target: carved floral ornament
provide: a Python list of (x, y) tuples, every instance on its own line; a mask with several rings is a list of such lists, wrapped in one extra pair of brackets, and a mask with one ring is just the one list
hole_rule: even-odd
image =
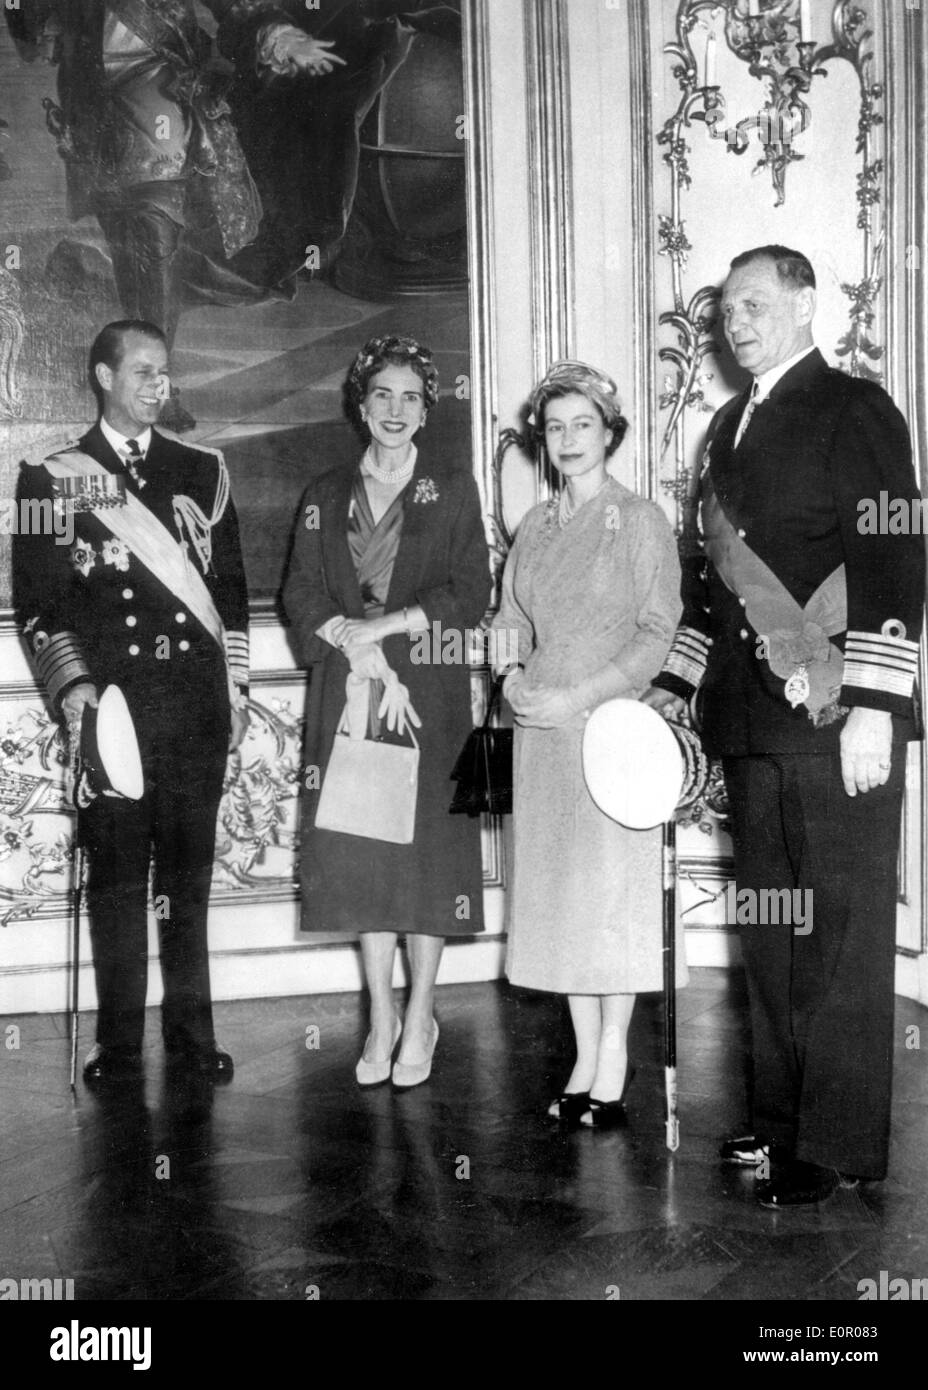
[[(61, 917), (69, 913), (73, 886), (74, 822), (69, 781), (69, 758), (58, 726), (41, 706), (10, 709), (0, 721), (0, 926), (39, 916)], [(296, 809), (299, 784), (301, 718), (291, 710), (289, 701), (271, 697), (266, 704), (248, 699), (249, 731), (241, 748), (230, 757), (217, 824), (214, 892), (251, 890), (263, 898), (269, 890), (292, 893), (295, 879)]]
[[(661, 347), (659, 357), (668, 368), (659, 405), (667, 412), (660, 453), (673, 459), (673, 473), (661, 483), (677, 504), (678, 532), (689, 524), (696, 480), (686, 458), (685, 431), (687, 409), (707, 412), (705, 359), (717, 350), (714, 336), (717, 295), (715, 286), (702, 286), (687, 294), (683, 276), (691, 248), (683, 215), (683, 198), (691, 186), (689, 136), (700, 121), (711, 139), (724, 142), (726, 155), (742, 156), (751, 148), (758, 152), (754, 173), (770, 172), (776, 208), (786, 203), (788, 165), (806, 157), (793, 147), (797, 136), (811, 124), (811, 113), (805, 100), (815, 78), (827, 78), (826, 62), (849, 61), (857, 74), (860, 91), (856, 151), (860, 161), (856, 193), (863, 273), (859, 281), (840, 285), (850, 303), (848, 328), (835, 349), (847, 372), (881, 381), (878, 363), (884, 352), (874, 337), (875, 308), (883, 283), (884, 231), (882, 213), (884, 161), (875, 155), (875, 130), (883, 124), (884, 85), (874, 74), (873, 34), (867, 9), (855, 0), (836, 0), (827, 22), (813, 0), (679, 0), (675, 40), (665, 45), (682, 96), (656, 137), (670, 175), (670, 211), (658, 216), (659, 253), (670, 259), (673, 307), (660, 314), (660, 324), (674, 330), (675, 342)], [(761, 84), (757, 112), (727, 126), (725, 96), (718, 81), (720, 41)], [(830, 25), (829, 42), (820, 45), (815, 34), (825, 21)]]

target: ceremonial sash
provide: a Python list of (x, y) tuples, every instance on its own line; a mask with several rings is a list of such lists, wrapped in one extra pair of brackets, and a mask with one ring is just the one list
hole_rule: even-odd
[(847, 629), (846, 571), (843, 564), (835, 569), (815, 591), (803, 609), (769, 567), (743, 541), (721, 507), (707, 469), (703, 476), (702, 525), (706, 551), (725, 586), (743, 602), (746, 617), (766, 647), (765, 657), (772, 671), (786, 682), (784, 694), (794, 708), (803, 702), (817, 727), (832, 722), (843, 712), (838, 703), (844, 672), (844, 653), (828, 638)]
[[(127, 490), (124, 505), (91, 507), (91, 511), (116, 537), (124, 542), (143, 565), (194, 614), (225, 655), (224, 626), (210, 594), (196, 570), (189, 562), (186, 551), (146, 506)], [(55, 479), (108, 475), (108, 469), (78, 449), (68, 449), (44, 460), (44, 467)]]

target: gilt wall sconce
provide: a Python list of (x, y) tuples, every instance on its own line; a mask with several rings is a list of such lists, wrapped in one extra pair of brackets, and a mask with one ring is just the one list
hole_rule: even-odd
[[(731, 151), (740, 156), (750, 148), (752, 131), (756, 131), (762, 154), (756, 169), (769, 169), (778, 206), (785, 202), (785, 179), (789, 163), (804, 157), (793, 147), (797, 137), (808, 128), (812, 116), (805, 99), (815, 77), (828, 75), (820, 62), (835, 53), (833, 48), (820, 50), (812, 36), (810, 0), (730, 0), (726, 5), (713, 0), (707, 4), (688, 5), (681, 16), (680, 41), (675, 47), (691, 78), (692, 89), (688, 98), (687, 120), (704, 120), (712, 138), (724, 140)], [(732, 124), (726, 124), (726, 98), (717, 80), (718, 42), (716, 31), (699, 20), (699, 10), (709, 10), (714, 18), (724, 9), (724, 39), (730, 51), (747, 66), (751, 76), (763, 83), (764, 97), (758, 111)], [(702, 44), (698, 31), (704, 29), (707, 36)]]
[[(676, 503), (678, 526), (684, 533), (692, 519), (695, 476), (688, 460), (685, 436), (688, 411), (705, 412), (706, 359), (716, 352), (716, 287), (706, 284), (688, 292), (684, 274), (691, 248), (683, 215), (683, 200), (692, 183), (690, 141), (702, 122), (710, 139), (724, 142), (727, 151), (741, 156), (751, 148), (759, 152), (755, 173), (770, 172), (776, 209), (786, 202), (786, 176), (790, 164), (805, 157), (794, 142), (811, 125), (812, 113), (806, 100), (817, 77), (828, 75), (824, 65), (839, 59), (851, 64), (858, 78), (856, 200), (861, 259), (861, 278), (840, 285), (850, 304), (850, 323), (835, 352), (843, 368), (851, 373), (880, 381), (879, 361), (884, 351), (875, 338), (876, 302), (882, 286), (884, 161), (875, 147), (876, 128), (882, 125), (883, 82), (874, 76), (874, 26), (864, 0), (682, 0), (678, 3), (674, 39), (665, 45), (680, 94), (679, 102), (655, 136), (670, 175), (670, 211), (659, 214), (659, 252), (670, 260), (673, 304), (658, 316), (661, 325), (673, 330), (674, 341), (659, 348), (660, 359), (668, 370), (658, 405), (666, 412), (660, 443), (661, 458), (672, 462), (672, 474), (660, 483)], [(720, 77), (732, 71), (728, 53), (745, 64), (749, 75), (761, 84), (760, 101), (743, 119), (730, 118)]]

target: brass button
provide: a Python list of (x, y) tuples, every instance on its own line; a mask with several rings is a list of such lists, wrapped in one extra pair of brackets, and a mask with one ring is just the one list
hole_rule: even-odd
[(131, 644), (128, 649), (130, 655), (135, 656), (139, 654), (140, 650), (139, 646), (135, 644)]
[(180, 612), (175, 615), (175, 620), (177, 623), (182, 624), (186, 622), (186, 612)]
[(190, 643), (187, 639), (183, 639), (178, 643), (180, 651), (188, 651), (190, 648)]
[(122, 595), (123, 599), (127, 600), (131, 600), (134, 596), (134, 592), (131, 588), (127, 588), (122, 591)]
[(137, 626), (137, 619), (135, 615), (130, 614), (126, 617), (125, 621), (127, 626), (131, 628)]
[(747, 640), (749, 636), (749, 633), (747, 629), (742, 628), (740, 631), (740, 636), (742, 640)]

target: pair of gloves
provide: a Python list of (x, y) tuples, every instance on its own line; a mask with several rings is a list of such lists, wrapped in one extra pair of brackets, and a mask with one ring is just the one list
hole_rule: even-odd
[(525, 727), (553, 728), (567, 725), (580, 716), (586, 716), (596, 707), (608, 699), (631, 694), (627, 677), (613, 662), (607, 662), (601, 669), (572, 686), (529, 686), (522, 668), (511, 671), (505, 678), (502, 689), (516, 717), (516, 722)]
[(400, 682), (396, 673), (388, 663), (379, 644), (361, 639), (341, 647), (351, 667), (351, 677), (357, 682), (375, 680), (381, 681), (385, 689), (378, 711), (378, 718), (386, 720), (388, 730), (401, 734), (405, 732), (407, 721), (416, 728), (421, 727), (421, 720), (411, 703), (407, 687)]

